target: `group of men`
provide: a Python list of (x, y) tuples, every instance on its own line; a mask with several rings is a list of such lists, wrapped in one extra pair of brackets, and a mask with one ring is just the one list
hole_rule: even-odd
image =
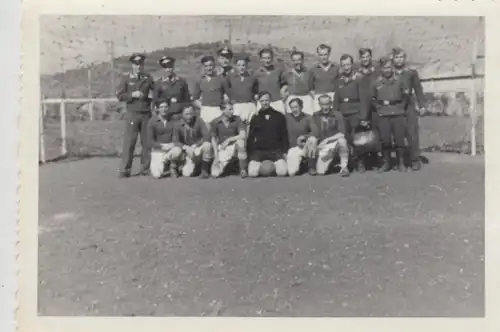
[[(304, 65), (304, 53), (294, 50), (291, 54), (291, 68), (287, 70), (275, 65), (273, 50), (266, 47), (259, 52), (261, 67), (252, 72), (248, 69), (249, 58), (246, 54), (235, 55), (227, 46), (217, 51), (218, 59), (208, 55), (201, 58), (203, 72), (191, 92), (186, 81), (175, 73), (175, 59), (165, 55), (158, 62), (163, 69), (163, 75), (155, 81), (144, 69), (145, 55), (133, 54), (129, 59), (132, 64), (132, 71), (124, 75), (117, 94), (119, 100), (126, 103), (124, 144), (119, 177), (129, 177), (137, 138), (140, 133), (142, 149), (140, 173), (159, 178), (168, 173), (173, 177), (194, 175), (200, 172), (200, 178), (221, 177), (233, 160), (238, 162), (240, 175), (255, 177), (261, 174), (261, 163), (272, 163), (277, 176), (296, 175), (304, 168), (310, 175), (327, 174), (333, 160), (340, 160), (340, 176), (348, 176), (353, 168), (364, 173), (369, 158), (377, 160), (379, 172), (391, 171), (391, 150), (396, 150), (396, 168), (406, 172), (405, 151), (407, 145), (410, 152), (410, 168), (415, 171), (420, 170), (418, 115), (425, 110), (422, 86), (417, 72), (406, 67), (406, 55), (403, 49), (395, 48), (390, 56), (382, 58), (377, 68), (372, 62), (372, 49), (365, 48), (359, 49), (359, 65), (355, 66), (353, 56), (346, 54), (342, 55), (338, 66), (330, 61), (331, 46), (322, 44), (317, 47), (319, 62), (308, 70)], [(357, 134), (369, 131), (377, 134), (377, 144), (368, 150), (357, 144)]]

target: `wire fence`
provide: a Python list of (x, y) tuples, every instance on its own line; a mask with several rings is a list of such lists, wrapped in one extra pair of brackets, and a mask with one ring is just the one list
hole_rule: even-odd
[(42, 109), (40, 123), (42, 161), (58, 160), (65, 157), (115, 156), (121, 153), (122, 124), (118, 112), (120, 105), (113, 97), (119, 75), (128, 69), (127, 55), (138, 51), (147, 53), (146, 70), (155, 76), (159, 74), (158, 58), (166, 54), (177, 58), (176, 70), (179, 75), (185, 77), (191, 85), (200, 74), (199, 60), (202, 55), (215, 53), (218, 47), (227, 42), (237, 52), (245, 52), (252, 55), (252, 66), (257, 66), (256, 56), (260, 48), (270, 45), (275, 50), (277, 61), (286, 65), (292, 48), (305, 51), (307, 67), (316, 62), (315, 49), (319, 43), (332, 45), (332, 60), (336, 62), (342, 53), (349, 53), (355, 56), (360, 47), (372, 47), (376, 59), (388, 53), (395, 45), (404, 48), (408, 53), (410, 65), (418, 70), (423, 80), (428, 102), (428, 116), (421, 118), (422, 149), (437, 150), (477, 154), (484, 151), (482, 117), (483, 111), (484, 37), (484, 23), (478, 17), (384, 17), (214, 16), (44, 16), (41, 20), (41, 75)]

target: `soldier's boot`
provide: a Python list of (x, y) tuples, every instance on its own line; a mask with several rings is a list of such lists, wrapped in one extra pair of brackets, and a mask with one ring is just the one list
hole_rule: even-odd
[(248, 177), (248, 173), (247, 168), (248, 168), (248, 164), (246, 159), (241, 159), (239, 160), (239, 164), (240, 174), (241, 178), (245, 178)]
[(380, 167), (378, 168), (378, 172), (381, 173), (387, 172), (391, 169), (390, 158), (390, 151), (386, 149), (385, 148), (382, 152), (382, 163)]
[(120, 171), (118, 175), (118, 178), (129, 178), (130, 176), (130, 172), (126, 171)]
[(309, 175), (314, 176), (316, 176), (318, 174), (316, 169), (316, 165), (317, 161), (315, 158), (308, 158), (307, 162), (308, 166), (308, 171)]
[(202, 179), (206, 179), (210, 178), (210, 169), (212, 161), (209, 161), (203, 160), (201, 164), (201, 171), (200, 178)]
[(397, 160), (397, 169), (401, 172), (406, 172), (407, 170), (405, 163), (404, 152), (404, 148), (397, 148), (396, 152)]
[(359, 156), (357, 159), (357, 171), (360, 173), (365, 173), (366, 171), (366, 169), (364, 160), (363, 156)]
[(175, 163), (171, 162), (169, 170), (170, 170), (170, 177), (173, 178), (178, 178), (180, 175), (178, 169), (178, 165)]
[(344, 167), (340, 170), (339, 175), (342, 177), (348, 177), (350, 176), (350, 172), (348, 167)]

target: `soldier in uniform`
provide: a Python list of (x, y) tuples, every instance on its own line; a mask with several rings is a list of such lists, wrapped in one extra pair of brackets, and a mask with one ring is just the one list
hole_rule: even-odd
[[(304, 66), (304, 53), (299, 51), (293, 51), (291, 55), (291, 59), (293, 67), (284, 73), (283, 78), (283, 89), (285, 92), (285, 98), (286, 102), (292, 99), (298, 98), (302, 100), (303, 107), (302, 111), (306, 114), (311, 115), (314, 113), (314, 102), (311, 91), (312, 87), (312, 74)], [(289, 105), (287, 105), (288, 113), (290, 112)]]
[(313, 176), (317, 174), (316, 169), (316, 154), (317, 138), (319, 134), (317, 127), (313, 120), (311, 115), (306, 114), (302, 111), (303, 105), (303, 101), (299, 98), (294, 98), (289, 101), (289, 107), (291, 112), (286, 114), (285, 116), (287, 123), (289, 146), (290, 147), (287, 154), (287, 158), (288, 176), (295, 176), (299, 171), (303, 161), (307, 162), (308, 173)]
[(149, 168), (150, 156), (147, 139), (147, 125), (151, 116), (151, 95), (154, 83), (152, 76), (144, 72), (144, 66), (145, 56), (141, 54), (133, 54), (129, 59), (132, 65), (132, 71), (124, 75), (121, 80), (118, 87), (117, 96), (118, 100), (126, 103), (126, 111), (124, 116), (125, 122), (125, 130), (123, 142), (123, 147), (119, 177), (125, 178), (130, 176), (133, 158), (137, 137), (140, 133), (140, 137), (142, 148), (140, 174), (146, 174)]
[[(374, 131), (378, 131), (377, 119), (378, 115), (376, 109), (371, 102), (371, 98), (370, 89), (372, 83), (380, 74), (379, 69), (374, 66), (372, 59), (372, 49), (368, 48), (360, 48), (358, 52), (359, 58), (359, 66), (357, 69), (358, 74), (362, 75), (362, 84), (366, 86), (367, 95), (368, 103), (370, 109), (368, 113), (371, 127)], [(377, 164), (378, 162), (378, 155), (375, 151), (373, 152), (369, 152), (367, 157), (372, 165)], [(380, 147), (377, 148), (380, 150)]]
[[(200, 178), (205, 179), (210, 178), (210, 169), (213, 159), (213, 151), (211, 146), (209, 133), (206, 124), (200, 117), (196, 116), (192, 107), (188, 106), (183, 109), (181, 119), (177, 121), (174, 129), (173, 140), (176, 146), (180, 148), (184, 153), (184, 163), (182, 166), (182, 175), (186, 177), (192, 176), (201, 163), (201, 171)], [(171, 167), (171, 172), (175, 172), (175, 178), (177, 175), (177, 170)]]
[[(425, 113), (425, 100), (422, 85), (417, 71), (406, 67), (406, 52), (400, 48), (394, 48), (392, 54), (395, 70), (395, 74), (402, 77), (410, 90), (410, 99), (406, 110), (407, 122), (407, 131), (406, 136), (410, 150), (410, 157), (412, 170), (417, 171), (421, 169), (420, 152), (419, 127), (419, 115)], [(416, 105), (413, 97), (414, 95), (416, 98)]]
[(233, 72), (234, 71), (232, 65), (231, 67), (231, 62), (233, 57), (233, 53), (231, 49), (228, 49), (230, 48), (226, 46), (218, 50), (217, 54), (218, 58), (219, 67), (217, 67), (216, 72), (217, 75), (227, 76)]
[[(257, 79), (259, 94), (266, 91), (270, 96), (270, 106), (275, 110), (285, 114), (284, 95), (284, 90), (282, 90), (284, 83), (284, 70), (275, 66), (274, 61), (274, 52), (269, 48), (260, 49), (259, 55), (261, 63), (261, 67), (255, 71), (254, 75)], [(262, 107), (258, 101), (257, 106), (258, 110)]]
[(168, 56), (163, 56), (159, 61), (160, 66), (163, 68), (163, 75), (155, 81), (153, 96), (153, 104), (157, 106), (164, 101), (168, 100), (170, 104), (167, 117), (172, 117), (173, 120), (180, 120), (182, 109), (190, 104), (190, 93), (186, 80), (178, 76), (175, 72), (175, 58)]
[(246, 178), (248, 174), (247, 171), (247, 156), (245, 144), (246, 134), (246, 127), (240, 117), (235, 115), (232, 103), (229, 102), (221, 105), (222, 115), (212, 121), (210, 128), (213, 149), (215, 158), (213, 163), (211, 172), (212, 176), (217, 178), (222, 175), (226, 167), (234, 158), (238, 157), (240, 173), (242, 178)]
[(210, 124), (212, 120), (213, 120), (221, 115), (221, 111), (220, 106), (224, 101), (228, 99), (227, 94), (229, 91), (229, 87), (228, 82), (225, 76), (216, 74), (214, 66), (215, 60), (213, 56), (203, 56), (201, 60), (203, 67), (203, 76), (196, 82), (193, 94), (193, 99), (196, 100), (200, 110), (200, 117), (206, 124)]
[(314, 96), (315, 101), (314, 106), (315, 111), (320, 109), (319, 104), (319, 96), (326, 94), (333, 100), (335, 91), (335, 83), (339, 73), (339, 68), (334, 63), (330, 61), (331, 47), (325, 44), (322, 44), (317, 47), (317, 52), (320, 62), (311, 68), (311, 80), (312, 78), (311, 87), (312, 91), (311, 92)]
[(333, 103), (333, 108), (342, 114), (345, 122), (345, 132), (346, 138), (353, 152), (353, 159), (356, 161), (358, 172), (365, 172), (365, 153), (357, 153), (352, 144), (353, 134), (362, 127), (369, 127), (369, 98), (367, 98), (369, 91), (368, 87), (362, 82), (362, 75), (353, 69), (353, 56), (345, 54), (340, 57), (341, 73), (336, 82), (336, 91)]
[(151, 155), (150, 172), (153, 177), (158, 179), (163, 176), (166, 164), (170, 163), (171, 174), (172, 178), (177, 176), (177, 163), (182, 155), (182, 150), (173, 143), (173, 134), (175, 126), (175, 122), (169, 117), (169, 104), (167, 100), (160, 102), (156, 113), (150, 120), (148, 126), (148, 134), (151, 147)]
[(254, 76), (249, 73), (248, 66), (249, 58), (245, 55), (240, 55), (236, 57), (236, 67), (233, 73), (228, 75), (229, 93), (229, 98), (234, 104), (234, 114), (240, 117), (247, 126), (251, 118), (257, 111), (256, 106), (255, 95), (258, 93), (257, 80)]
[(391, 169), (390, 160), (390, 156), (393, 139), (395, 144), (397, 157), (397, 166), (400, 171), (405, 171), (406, 167), (404, 161), (404, 153), (406, 126), (406, 117), (405, 112), (408, 102), (408, 96), (409, 90), (405, 80), (395, 75), (391, 58), (383, 58), (381, 61), (381, 75), (373, 82), (371, 90), (372, 99), (377, 110), (378, 114), (378, 129), (382, 143), (382, 153), (383, 163), (379, 170), (381, 172), (386, 172)]
[(313, 115), (313, 120), (318, 130), (318, 134), (317, 139), (319, 143), (317, 147), (318, 155), (316, 166), (317, 174), (324, 175), (337, 155), (340, 159), (340, 165), (341, 169), (339, 175), (342, 177), (347, 177), (351, 174), (348, 167), (349, 157), (349, 146), (345, 135), (346, 129), (344, 118), (342, 113), (332, 107), (332, 99), (326, 94), (319, 97), (320, 106), (320, 110)]

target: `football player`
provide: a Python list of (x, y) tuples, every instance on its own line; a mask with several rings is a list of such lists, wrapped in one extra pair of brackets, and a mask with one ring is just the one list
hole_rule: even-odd
[(312, 116), (319, 133), (318, 138), (318, 158), (316, 166), (316, 170), (318, 174), (322, 175), (326, 174), (333, 160), (338, 156), (340, 159), (340, 171), (339, 175), (342, 177), (347, 177), (351, 174), (348, 167), (349, 157), (349, 148), (346, 137), (346, 128), (344, 118), (341, 112), (334, 108), (330, 96), (326, 95), (322, 95), (319, 99), (321, 109)]
[[(286, 101), (297, 98), (302, 100), (303, 107), (302, 111), (306, 114), (311, 115), (314, 113), (314, 103), (311, 90), (312, 88), (312, 74), (304, 67), (304, 53), (299, 51), (293, 51), (291, 54), (292, 68), (284, 73), (283, 79), (284, 83), (283, 87), (285, 94)], [(288, 112), (290, 112), (289, 106), (288, 108)]]
[(316, 158), (317, 138), (319, 134), (317, 127), (310, 115), (306, 114), (302, 111), (303, 107), (303, 101), (299, 98), (294, 98), (289, 101), (289, 107), (291, 111), (285, 115), (287, 122), (287, 127), (289, 138), (289, 144), (290, 148), (287, 154), (287, 159), (288, 175), (293, 176), (298, 173), (303, 162), (306, 161), (309, 174), (313, 176), (317, 174), (316, 169)]
[(214, 67), (215, 60), (213, 56), (203, 56), (201, 59), (204, 75), (196, 82), (193, 94), (193, 99), (198, 107), (200, 108), (200, 118), (207, 124), (211, 123), (211, 121), (221, 115), (221, 111), (220, 106), (224, 101), (228, 99), (227, 95), (229, 88), (226, 77), (222, 75), (217, 75)]
[[(210, 177), (210, 169), (213, 158), (213, 152), (207, 127), (201, 117), (195, 115), (193, 107), (189, 106), (183, 109), (181, 118), (176, 124), (174, 131), (173, 140), (176, 145), (183, 150), (185, 158), (182, 168), (182, 175), (186, 177), (193, 176), (197, 168), (201, 165), (201, 171), (200, 178), (206, 179)], [(172, 175), (177, 177), (177, 172)]]
[(289, 149), (288, 135), (285, 115), (271, 107), (271, 95), (267, 92), (263, 91), (259, 93), (259, 101), (262, 106), (256, 115), (253, 116), (250, 122), (249, 131), (247, 139), (247, 151), (249, 158), (248, 172), (249, 176), (254, 177), (259, 176), (260, 167), (262, 162), (266, 160), (273, 162), (275, 167), (276, 174), (279, 176), (286, 176), (287, 172), (286, 155)]
[(229, 163), (237, 157), (239, 161), (240, 176), (245, 179), (248, 175), (247, 170), (247, 157), (245, 143), (246, 136), (245, 131), (245, 125), (239, 116), (235, 115), (232, 103), (229, 102), (221, 105), (222, 115), (212, 121), (210, 128), (211, 134), (211, 140), (215, 158), (212, 165), (211, 171), (212, 177), (220, 177)]
[(148, 126), (149, 143), (151, 144), (151, 154), (150, 173), (155, 178), (159, 178), (163, 176), (166, 165), (170, 163), (171, 173), (173, 177), (177, 177), (177, 164), (182, 154), (181, 148), (174, 145), (173, 138), (175, 123), (168, 115), (169, 109), (168, 101), (164, 100), (159, 104), (156, 112), (150, 120)]

